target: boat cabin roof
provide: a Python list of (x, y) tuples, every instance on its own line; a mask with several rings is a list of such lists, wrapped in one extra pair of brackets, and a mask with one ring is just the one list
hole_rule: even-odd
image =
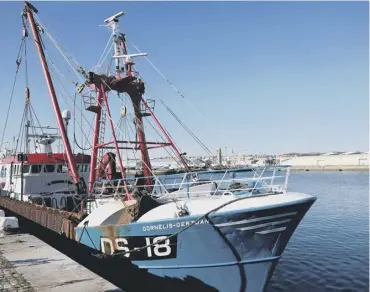
[[(23, 163), (26, 164), (49, 164), (58, 163), (62, 164), (67, 163), (67, 158), (65, 153), (53, 153), (49, 154), (45, 153), (30, 153), (28, 154), (27, 155), (27, 161)], [(80, 154), (76, 154), (75, 153), (74, 158), (75, 163), (90, 163), (91, 156), (90, 155)], [(22, 162), (18, 160), (18, 155), (16, 154), (7, 157), (1, 160), (0, 159), (0, 164), (20, 163)]]

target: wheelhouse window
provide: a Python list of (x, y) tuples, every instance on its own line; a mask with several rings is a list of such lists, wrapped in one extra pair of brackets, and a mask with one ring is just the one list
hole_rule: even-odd
[(82, 172), (87, 172), (88, 166), (87, 164), (83, 164), (79, 165), (79, 170), (82, 174)]
[(60, 173), (67, 173), (68, 171), (68, 169), (66, 165), (57, 165), (57, 172)]
[(31, 173), (40, 173), (41, 171), (41, 165), (31, 165)]
[(2, 177), (6, 177), (7, 168), (6, 167), (2, 167), (1, 170), (0, 176)]
[(44, 165), (44, 170), (42, 171), (49, 173), (51, 173), (55, 171), (55, 165)]
[(21, 172), (25, 173), (29, 173), (30, 167), (29, 165), (23, 165), (23, 171)]

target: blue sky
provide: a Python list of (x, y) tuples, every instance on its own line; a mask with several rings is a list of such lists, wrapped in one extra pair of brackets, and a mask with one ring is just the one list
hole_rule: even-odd
[[(87, 70), (96, 64), (109, 37), (109, 31), (103, 27), (98, 27), (104, 19), (122, 10), (126, 13), (121, 22), (121, 26), (130, 40), (142, 50), (149, 54), (149, 58), (180, 90), (188, 100), (183, 99), (176, 94), (145, 60), (137, 60), (137, 68), (148, 85), (147, 98), (162, 98), (211, 150), (227, 146), (229, 152), (270, 153), (341, 150), (346, 151), (360, 150), (368, 152), (369, 70), (369, 60), (368, 3), (362, 2), (119, 2), (35, 2), (40, 18), (50, 32)], [(15, 61), (21, 37), (21, 24), (20, 13), (23, 2), (0, 2), (0, 32), (5, 43), (1, 46), (0, 129), (2, 133), (15, 70)], [(56, 125), (38, 57), (35, 53), (34, 44), (28, 39), (28, 63), (32, 103), (42, 123)], [(156, 113), (182, 149), (190, 154), (204, 154), (201, 149), (157, 102)], [(18, 135), (24, 96), (24, 73), (21, 69), (5, 140), (10, 142), (13, 135)], [(45, 44), (58, 67), (66, 75), (76, 81), (50, 43), (45, 38)], [(117, 114), (119, 105), (112, 96), (112, 111)], [(67, 83), (68, 89), (73, 97), (73, 86)], [(91, 121), (92, 115), (87, 112), (86, 117)], [(67, 105), (61, 100), (61, 108)]]

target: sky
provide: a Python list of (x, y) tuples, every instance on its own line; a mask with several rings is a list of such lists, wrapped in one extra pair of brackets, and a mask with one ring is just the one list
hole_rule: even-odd
[[(121, 29), (140, 50), (148, 53), (148, 58), (186, 98), (180, 96), (145, 59), (135, 59), (137, 68), (147, 85), (146, 98), (156, 99), (155, 113), (183, 151), (193, 155), (206, 154), (159, 102), (161, 98), (214, 154), (219, 146), (229, 152), (251, 154), (266, 153), (275, 154), (291, 152), (368, 151), (369, 133), (369, 10), (367, 2), (313, 2), (34, 2), (42, 22), (53, 37), (87, 70), (96, 65), (110, 36), (110, 30), (100, 26), (106, 18), (122, 10), (126, 14), (120, 21)], [(2, 36), (0, 76), (0, 133), (2, 133), (15, 74), (15, 62), (21, 39), (21, 18), (22, 2), (0, 2), (0, 32)], [(32, 103), (42, 125), (56, 126), (56, 121), (38, 57), (30, 37), (27, 41), (27, 60)], [(13, 137), (18, 135), (24, 103), (25, 73), (21, 67), (19, 74), (4, 140), (11, 142)], [(44, 34), (45, 46), (55, 65), (70, 82), (64, 81), (71, 98), (75, 97), (72, 82), (79, 81)], [(57, 93), (62, 109), (69, 107), (61, 96), (67, 94), (55, 80)], [(118, 118), (121, 103), (112, 95), (112, 114)], [(86, 136), (89, 131), (86, 121), (82, 121)], [(89, 121), (94, 117), (91, 113), (83, 112)], [(134, 47), (129, 46), (130, 53), (135, 53)], [(81, 137), (77, 128), (76, 137)], [(152, 138), (158, 140), (153, 131)], [(149, 134), (151, 125), (147, 124)]]

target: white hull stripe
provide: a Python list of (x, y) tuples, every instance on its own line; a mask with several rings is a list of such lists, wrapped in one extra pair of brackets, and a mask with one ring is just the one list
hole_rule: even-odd
[(252, 226), (237, 228), (237, 230), (244, 231), (252, 230), (261, 228), (271, 226), (277, 225), (290, 222), (292, 220), (290, 219), (286, 219), (284, 220), (283, 220), (271, 222), (266, 223)]
[(282, 217), (292, 216), (297, 214), (297, 212), (291, 212), (287, 213), (275, 215), (262, 217), (261, 217), (250, 219), (225, 223), (219, 224), (215, 224), (215, 226), (220, 227), (232, 226), (256, 222), (265, 220), (281, 218)]
[(259, 231), (255, 233), (257, 234), (264, 235), (269, 234), (281, 232), (286, 230), (286, 227), (281, 227), (279, 228), (278, 228), (267, 230)]

